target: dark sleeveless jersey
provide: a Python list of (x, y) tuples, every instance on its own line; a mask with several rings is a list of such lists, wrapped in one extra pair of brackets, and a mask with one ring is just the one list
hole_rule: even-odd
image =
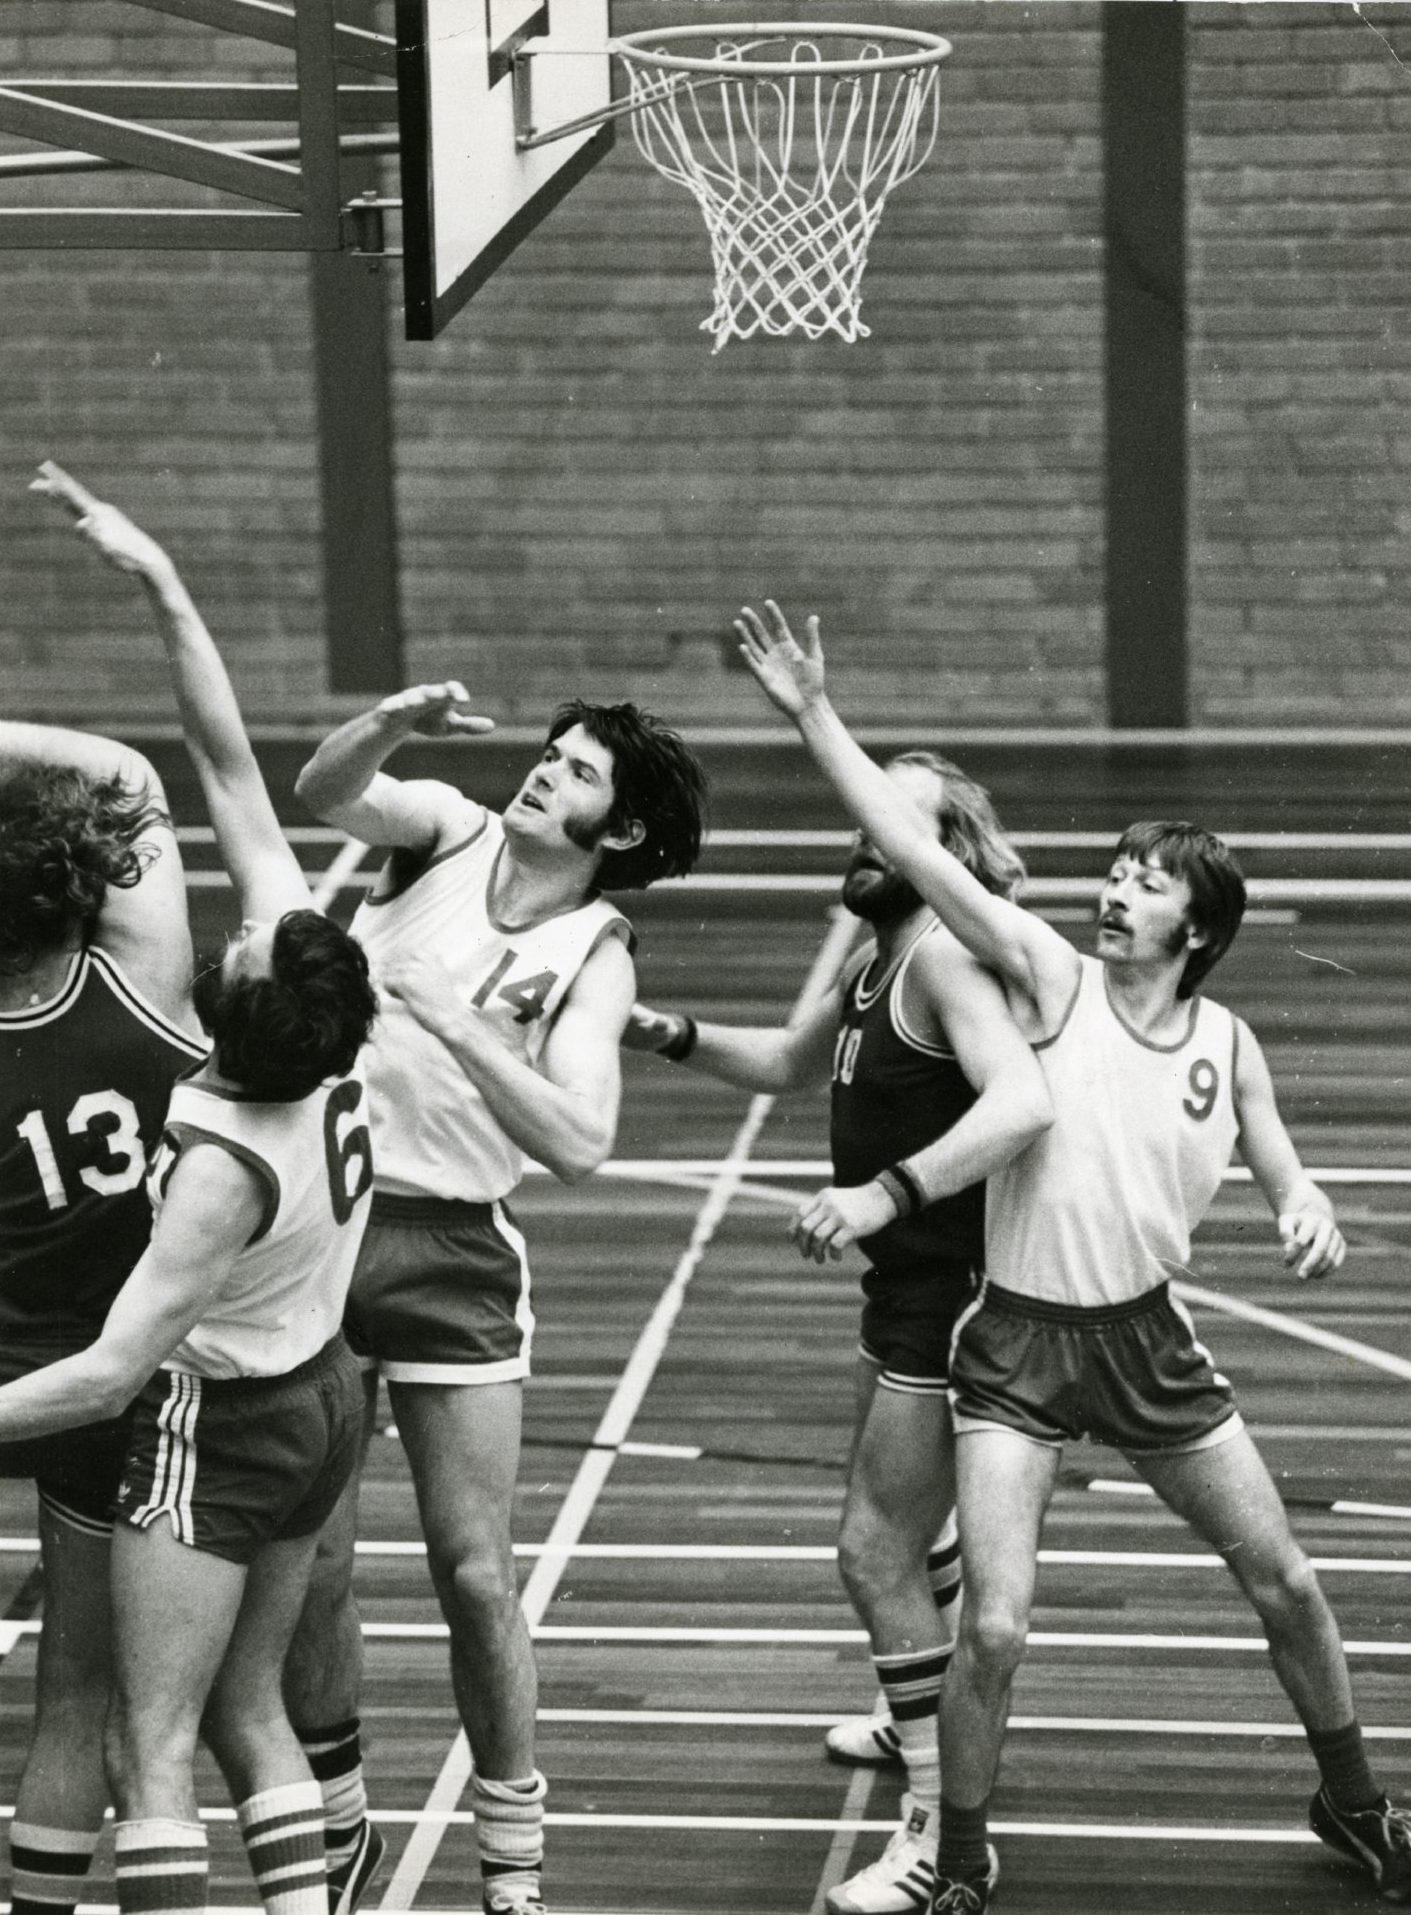
[(33, 1351), (45, 1360), (84, 1347), (95, 1339), (118, 1289), (146, 1247), (152, 1219), (144, 1185), (148, 1154), (159, 1140), (174, 1079), (205, 1055), (205, 1046), (183, 1033), (140, 996), (108, 954), (91, 946), (78, 954), (58, 994), (33, 1008), (0, 1013), (0, 1345)]
[[(909, 1157), (951, 1128), (977, 1098), (953, 1054), (908, 1030), (901, 1013), (906, 969), (920, 941), (937, 929), (933, 919), (887, 971), (880, 975), (875, 951), (846, 987), (832, 1068), (831, 1143), (835, 1183), (841, 1187), (861, 1185), (901, 1158)], [(860, 1247), (880, 1271), (919, 1268), (945, 1258), (981, 1266), (984, 1246), (984, 1183), (938, 1201), (860, 1241)]]

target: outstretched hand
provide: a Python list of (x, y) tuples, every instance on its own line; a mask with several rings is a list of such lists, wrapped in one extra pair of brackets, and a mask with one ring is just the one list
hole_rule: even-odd
[(125, 573), (147, 576), (170, 563), (162, 547), (116, 507), (101, 500), (53, 461), (44, 461), (39, 468), (40, 476), (31, 482), (30, 490), (56, 501), (71, 514), (75, 529), (107, 562)]
[(772, 703), (789, 718), (796, 720), (824, 697), (824, 663), (817, 616), (811, 615), (806, 620), (804, 645), (799, 645), (775, 600), (764, 601), (768, 622), (751, 608), (745, 606), (734, 623), (745, 663)]
[(376, 709), (381, 716), (402, 731), (432, 737), (482, 734), (494, 730), (494, 720), (473, 714), (462, 708), (470, 705), (469, 694), (459, 680), (413, 686), (382, 700)]
[(1284, 1262), (1300, 1280), (1324, 1278), (1342, 1265), (1346, 1255), (1346, 1244), (1333, 1216), (1309, 1204), (1298, 1211), (1284, 1213), (1277, 1219)]

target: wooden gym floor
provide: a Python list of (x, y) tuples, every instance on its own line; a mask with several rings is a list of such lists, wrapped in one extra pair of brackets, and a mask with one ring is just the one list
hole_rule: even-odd
[[(866, 1645), (838, 1585), (831, 1553), (848, 1435), (859, 1266), (805, 1267), (783, 1238), (790, 1198), (826, 1180), (825, 1096), (755, 1101), (653, 1059), (631, 1059), (615, 1163), (576, 1191), (533, 1175), (515, 1205), (530, 1240), (540, 1321), (516, 1520), (526, 1606), (540, 1646), (542, 1766), (550, 1778), (547, 1897), (553, 1915), (812, 1915), (829, 1886), (878, 1853), (897, 1813), (898, 1776), (834, 1768), (821, 1755), (825, 1726), (874, 1698)], [(1285, 1279), (1270, 1225), (1247, 1182), (1230, 1180), (1197, 1241), (1189, 1292), (1199, 1327), (1230, 1374), (1341, 1620), (1374, 1759), (1395, 1795), (1411, 1800), (1411, 1479), (1410, 1177), (1404, 1140), (1411, 1107), (1411, 980), (1404, 925), (1411, 886), (1398, 754), (1299, 757), (1251, 749), (1247, 759), (1072, 755), (1014, 754), (988, 769), (1010, 827), (1029, 834), (1037, 897), (1082, 941), (1101, 834), (1129, 816), (1195, 808), (1188, 794), (1216, 793), (1207, 821), (1249, 835), (1247, 867), (1269, 874), (1216, 988), (1263, 1036), (1291, 1125), (1310, 1166), (1326, 1170), (1352, 1249), (1340, 1277), (1309, 1289)], [(994, 1809), (1005, 1915), (1251, 1915), (1347, 1909), (1375, 1898), (1306, 1833), (1314, 1770), (1233, 1582), (1110, 1452), (1073, 1448), (1047, 1527), (1039, 1593)], [(439, 1614), (427, 1583), (404, 1461), (392, 1432), (371, 1449), (359, 1574), (369, 1664), (364, 1709), (371, 1799), (390, 1853), (365, 1907), (475, 1909), (478, 1885)], [(841, 863), (838, 816), (790, 759), (780, 782), (726, 775), (710, 884), (634, 901), (642, 997), (727, 1020), (777, 1021), (795, 1000), (829, 928), (827, 878)], [(32, 1493), (26, 1484), (0, 1490), (0, 1805), (13, 1803), (30, 1707), (35, 1599)], [(205, 1769), (202, 1799), (213, 1817), (213, 1905), (256, 1906), (217, 1776)], [(187, 793), (173, 775), (173, 802), (187, 833), (199, 936), (229, 916)], [(114, 1903), (106, 1847), (89, 1889), (93, 1907)], [(308, 868), (327, 870), (338, 843), (311, 833)], [(287, 790), (284, 747), (270, 749), (271, 783)], [(766, 818), (774, 838), (732, 841)], [(786, 825), (826, 835), (790, 843)]]

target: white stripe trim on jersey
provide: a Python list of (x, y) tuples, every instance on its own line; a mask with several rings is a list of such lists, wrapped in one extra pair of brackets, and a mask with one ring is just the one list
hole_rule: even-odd
[(205, 1058), (209, 1052), (209, 1044), (183, 1030), (158, 1009), (132, 982), (113, 956), (98, 946), (89, 946), (88, 955), (113, 991), (141, 1021), (195, 1058)]
[(921, 1037), (911, 1029), (905, 1017), (904, 1002), (905, 982), (912, 960), (924, 937), (939, 928), (939, 921), (933, 919), (909, 944), (898, 965), (889, 995), (888, 1011), (893, 1030), (899, 1039), (918, 1054), (937, 1060), (957, 1061), (954, 1050), (948, 1045), (936, 1045)]
[(201, 1378), (188, 1372), (171, 1372), (169, 1395), (158, 1414), (159, 1440), (153, 1480), (153, 1497), (133, 1513), (131, 1520), (135, 1526), (146, 1529), (163, 1514), (170, 1515), (176, 1540), (194, 1547), (194, 1527), (191, 1510), (196, 1474), (195, 1433), (201, 1398)]
[(85, 947), (74, 953), (68, 969), (55, 995), (38, 1005), (10, 1011), (0, 1011), (0, 1030), (18, 1030), (34, 1028), (54, 1020), (70, 1009), (82, 989), (89, 970), (89, 949)]

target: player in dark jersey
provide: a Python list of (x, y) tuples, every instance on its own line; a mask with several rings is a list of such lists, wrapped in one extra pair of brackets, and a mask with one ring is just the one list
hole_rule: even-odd
[[(0, 721), (0, 1383), (28, 1374), (91, 1343), (147, 1241), (151, 1215), (143, 1185), (147, 1154), (159, 1140), (171, 1085), (206, 1052), (189, 1003), (191, 952), (182, 866), (160, 784), (150, 764), (115, 741), (45, 726)], [(33, 1736), (11, 1823), (12, 1905), (22, 1915), (62, 1915), (76, 1904), (108, 1803), (101, 1739), (111, 1676), (108, 1581), (111, 1511), (126, 1448), (124, 1417), (33, 1441), (0, 1445), (0, 1476), (35, 1478), (45, 1607), (39, 1641)]]
[[(789, 1231), (803, 1256), (824, 1264), (855, 1241), (867, 1257), (854, 1438), (839, 1539), (841, 1577), (865, 1626), (910, 1787), (903, 1822), (881, 1858), (828, 1894), (832, 1915), (885, 1915), (926, 1905), (933, 1879), (940, 1786), (935, 1721), (944, 1672), (953, 1645), (959, 1589), (954, 1547), (930, 1549), (954, 1508), (954, 1451), (946, 1390), (951, 1327), (973, 1294), (984, 1255), (984, 1179), (1047, 1128), (1051, 1112), (1038, 1065), (1009, 1016), (998, 985), (940, 924), (908, 883), (860, 836), (843, 880), (843, 903), (872, 928), (873, 939), (823, 1001), (787, 1029), (763, 1030), (721, 1026), (636, 1007), (626, 1040), (748, 1089), (782, 1091), (831, 1079), (831, 1147), (835, 1182), (800, 1206)], [(890, 777), (934, 819), (938, 836), (995, 891), (1012, 893), (1023, 867), (1001, 837), (985, 792), (934, 754), (911, 751), (888, 766)]]

